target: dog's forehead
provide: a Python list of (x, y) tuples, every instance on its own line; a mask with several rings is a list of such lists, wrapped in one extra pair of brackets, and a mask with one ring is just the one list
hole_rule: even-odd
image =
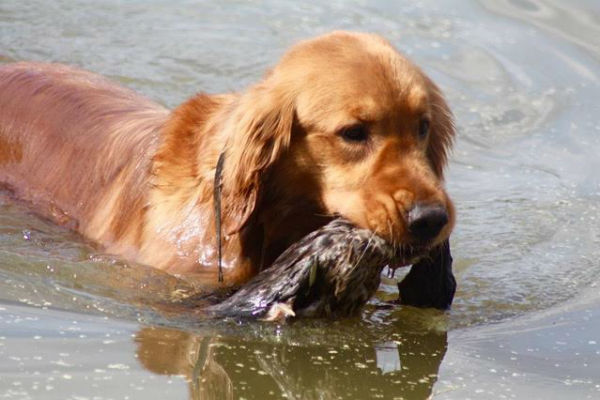
[(296, 101), (297, 111), (301, 121), (313, 121), (323, 124), (328, 119), (344, 120), (353, 119), (367, 121), (377, 121), (391, 116), (423, 114), (427, 112), (428, 102), (428, 87), (426, 79), (422, 71), (401, 54), (385, 40), (375, 35), (338, 32), (301, 43), (293, 48), (283, 59), (276, 69), (281, 82), (285, 82), (284, 87), (291, 88)]
[(363, 94), (353, 99), (346, 99), (344, 108), (349, 112), (351, 116), (359, 120), (366, 121), (377, 121), (391, 114), (424, 114), (427, 110), (427, 95), (424, 89), (419, 87), (415, 87), (405, 91), (392, 93), (389, 100), (385, 100), (385, 96), (378, 96), (377, 93), (373, 94)]
[(344, 68), (337, 72), (333, 71), (326, 75), (321, 75), (308, 80), (297, 94), (297, 105), (300, 113), (305, 112), (310, 113), (314, 117), (322, 119), (325, 113), (343, 115), (342, 118), (350, 118), (363, 121), (376, 121), (400, 114), (405, 115), (418, 115), (426, 113), (428, 109), (428, 90), (421, 76), (417, 76), (413, 73), (403, 74), (398, 71), (390, 71), (378, 74), (363, 70), (354, 71)]

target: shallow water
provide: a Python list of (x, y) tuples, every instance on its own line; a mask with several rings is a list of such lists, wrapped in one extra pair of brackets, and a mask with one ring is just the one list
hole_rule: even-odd
[[(67, 62), (106, 75), (171, 107), (198, 91), (218, 92), (240, 90), (257, 79), (295, 41), (337, 28), (380, 32), (424, 68), (445, 91), (457, 118), (459, 137), (446, 180), (460, 214), (452, 245), (459, 288), (452, 312), (383, 307), (376, 298), (357, 319), (338, 321), (300, 321), (285, 325), (263, 324), (203, 323), (190, 311), (172, 304), (173, 295), (190, 289), (185, 282), (155, 270), (114, 260), (77, 236), (40, 219), (9, 199), (0, 198), (0, 399), (34, 399), (297, 398), (425, 398), (430, 394), (443, 399), (488, 398), (598, 398), (600, 394), (600, 261), (600, 80), (600, 6), (593, 0), (566, 2), (555, 0), (408, 1), (254, 2), (179, 1), (32, 1), (0, 1), (0, 62), (35, 60)], [(384, 283), (378, 297), (385, 298), (393, 289)]]

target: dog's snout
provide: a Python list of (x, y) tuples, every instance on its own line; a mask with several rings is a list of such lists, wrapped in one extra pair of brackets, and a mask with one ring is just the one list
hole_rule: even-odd
[(449, 218), (447, 210), (443, 206), (436, 204), (434, 205), (418, 204), (408, 212), (408, 229), (411, 235), (416, 239), (420, 241), (426, 241), (432, 239), (437, 236), (440, 232), (449, 222)]

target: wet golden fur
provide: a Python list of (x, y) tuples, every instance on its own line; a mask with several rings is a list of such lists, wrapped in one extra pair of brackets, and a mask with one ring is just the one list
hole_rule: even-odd
[[(406, 228), (406, 214), (417, 203), (439, 203), (448, 210), (450, 223), (424, 247), (431, 248), (450, 236), (454, 219), (453, 207), (443, 187), (443, 170), (454, 133), (451, 114), (436, 84), (377, 35), (337, 32), (296, 44), (260, 82), (241, 93), (218, 95), (199, 94), (171, 111), (92, 73), (57, 64), (19, 63), (0, 66), (0, 182), (45, 215), (104, 245), (107, 251), (175, 273), (195, 274), (202, 281), (215, 282), (216, 260), (212, 192), (216, 161), (223, 150), (226, 156), (223, 179), (224, 260), (226, 284), (242, 283), (273, 261), (282, 250), (338, 213), (402, 246), (415, 246)], [(339, 133), (357, 123), (368, 128), (368, 141), (352, 144)], [(431, 122), (428, 137), (418, 137), (419, 123), (425, 118)]]

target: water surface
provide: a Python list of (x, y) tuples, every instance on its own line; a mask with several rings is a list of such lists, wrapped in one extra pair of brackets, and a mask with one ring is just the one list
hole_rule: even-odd
[(200, 90), (214, 93), (242, 89), (258, 79), (293, 42), (338, 28), (379, 32), (425, 69), (445, 91), (457, 119), (459, 135), (448, 173), (448, 189), (455, 200), (459, 217), (452, 243), (459, 289), (452, 312), (383, 307), (382, 302), (394, 289), (389, 281), (359, 318), (340, 321), (301, 321), (284, 325), (265, 324), (205, 323), (172, 304), (173, 294), (190, 290), (185, 282), (155, 270), (117, 260), (73, 234), (33, 215), (27, 208), (5, 197), (0, 197), (0, 399), (61, 399), (270, 398), (307, 399), (367, 398), (448, 399), (481, 398), (597, 398), (600, 394), (600, 294), (600, 210), (600, 6), (593, 0), (562, 2), (558, 0), (404, 1), (261, 2), (253, 1), (27, 1), (0, 2), (0, 62), (31, 60), (66, 62), (103, 74), (171, 108)]

